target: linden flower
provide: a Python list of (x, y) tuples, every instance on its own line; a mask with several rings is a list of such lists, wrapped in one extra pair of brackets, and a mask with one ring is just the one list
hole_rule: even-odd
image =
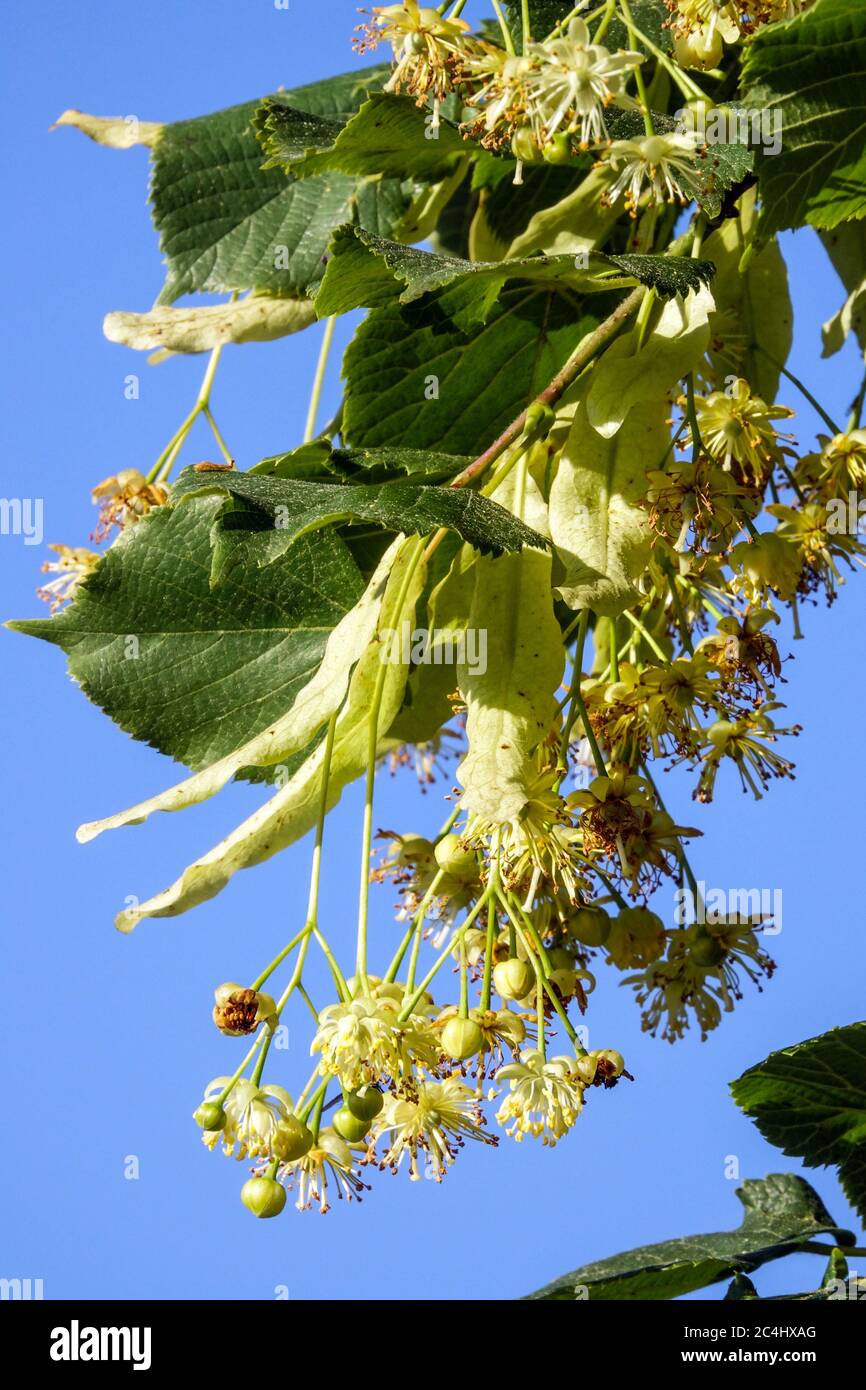
[(583, 20), (575, 17), (569, 24), (565, 35), (542, 44), (530, 43), (526, 53), (534, 62), (526, 78), (527, 103), (529, 120), (540, 143), (548, 141), (564, 124), (571, 132), (579, 127), (582, 144), (608, 138), (603, 112), (610, 104), (632, 108), (637, 104), (621, 90), (628, 74), (644, 61), (640, 53), (622, 50), (613, 55), (603, 46), (590, 43), (590, 31)]
[(749, 506), (749, 493), (735, 482), (731, 475), (710, 459), (698, 458), (695, 462), (673, 461), (667, 470), (648, 470), (647, 475), (649, 486), (645, 500), (640, 504), (648, 507), (650, 524), (659, 535), (671, 542), (678, 553), (686, 551), (690, 530), (697, 550), (704, 548), (734, 534), (741, 527), (743, 511), (753, 513), (756, 509), (754, 505)]
[[(779, 730), (763, 709), (745, 715), (737, 721), (719, 720), (707, 730), (708, 745), (704, 757), (704, 763), (694, 797), (701, 802), (711, 802), (717, 773), (723, 757), (730, 757), (737, 765), (743, 790), (750, 790), (757, 801), (761, 799), (762, 792), (773, 778), (794, 778), (794, 765), (775, 751), (771, 746), (781, 735), (799, 735), (800, 726)], [(763, 708), (775, 708), (771, 705)]]
[(818, 436), (823, 451), (802, 458), (797, 469), (797, 480), (803, 489), (815, 494), (818, 499), (826, 501), (837, 498), (847, 498), (848, 491), (866, 488), (866, 430), (858, 429), (832, 437)]
[(737, 42), (741, 36), (740, 18), (744, 8), (739, 0), (667, 0), (668, 7), (676, 17), (672, 21), (675, 34), (679, 36), (699, 32), (711, 43), (717, 35), (726, 42), (732, 44)]
[(405, 0), (402, 4), (374, 8), (370, 22), (359, 27), (360, 37), (354, 42), (358, 52), (367, 52), (383, 40), (391, 43), (396, 66), (384, 90), (396, 92), (406, 91), (416, 96), (419, 105), (423, 106), (431, 94), (434, 98), (434, 117), (438, 120), (438, 104), (451, 88), (462, 68), (464, 53), (470, 46), (465, 37), (470, 27), (464, 20), (443, 18), (435, 8), (420, 7), (416, 0)]
[(610, 207), (623, 193), (625, 206), (633, 218), (637, 216), (637, 208), (645, 185), (653, 203), (688, 203), (694, 195), (696, 177), (695, 152), (701, 140), (695, 132), (680, 132), (649, 136), (639, 139), (614, 141), (605, 159), (616, 176), (602, 201)]
[(369, 1189), (356, 1171), (350, 1146), (331, 1127), (322, 1130), (311, 1149), (301, 1158), (280, 1166), (277, 1176), (289, 1190), (297, 1189), (296, 1209), (300, 1211), (309, 1210), (316, 1204), (323, 1215), (331, 1208), (328, 1198), (329, 1188), (336, 1187), (338, 1200), (361, 1200), (361, 1193)]
[(375, 1128), (376, 1137), (386, 1139), (388, 1146), (378, 1166), (397, 1172), (404, 1159), (408, 1155), (410, 1180), (416, 1181), (425, 1174), (419, 1168), (419, 1160), (425, 1164), (428, 1173), (439, 1183), (467, 1138), (496, 1145), (496, 1138), (485, 1133), (482, 1127), (483, 1121), (476, 1097), (467, 1085), (453, 1075), (442, 1082), (407, 1084), (402, 1093), (388, 1096)]
[(772, 977), (775, 964), (759, 945), (754, 931), (761, 921), (742, 923), (734, 919), (725, 919), (708, 927), (698, 926), (673, 934), (667, 959), (624, 981), (635, 988), (637, 1003), (643, 1007), (641, 1027), (655, 1037), (661, 1028), (661, 1038), (672, 1043), (685, 1036), (693, 1012), (703, 1040), (721, 1021), (722, 1012), (731, 1012), (735, 1002), (742, 998), (738, 969), (743, 970), (760, 991), (760, 976)]
[[(789, 451), (779, 444), (780, 436), (773, 427), (773, 420), (792, 417), (795, 412), (781, 405), (768, 406), (759, 396), (753, 396), (746, 381), (739, 377), (727, 391), (712, 392), (708, 397), (695, 397), (696, 414), (701, 438), (709, 454), (720, 462), (723, 469), (729, 472), (737, 462), (743, 475), (759, 486), (763, 486), (770, 471)], [(684, 437), (683, 446), (688, 447), (692, 444), (691, 430)]]
[(430, 1068), (435, 1067), (440, 1057), (440, 1049), (427, 1019), (419, 1015), (412, 1015), (405, 1024), (398, 1024), (399, 1001), (388, 999), (373, 999), (362, 997), (349, 1002), (329, 1005), (319, 1014), (319, 1027), (311, 1043), (311, 1055), (321, 1051), (320, 1073), (338, 1077), (344, 1087), (353, 1091), (400, 1073), (404, 1066), (418, 1061)]
[(842, 558), (850, 569), (857, 563), (864, 568), (864, 547), (856, 536), (832, 531), (828, 524), (827, 508), (822, 503), (810, 503), (797, 510), (780, 504), (772, 504), (766, 509), (780, 520), (777, 531), (779, 538), (796, 546), (801, 560), (801, 567), (797, 589), (800, 594), (809, 595), (822, 586), (825, 590), (828, 604), (835, 600), (839, 585), (846, 582), (835, 561)]
[(462, 838), (468, 847), (487, 849), (494, 837), (499, 836), (499, 866), (507, 887), (524, 896), (533, 880), (575, 903), (582, 889), (586, 887), (585, 862), (578, 848), (580, 838), (574, 827), (567, 803), (559, 794), (558, 787), (563, 775), (547, 745), (542, 745), (537, 752), (534, 765), (527, 774), (527, 799), (518, 816), (506, 822), (494, 823), (479, 817), (472, 817)]
[(114, 476), (108, 477), (91, 490), (92, 501), (100, 504), (98, 520), (92, 539), (102, 541), (109, 535), (112, 525), (121, 530), (129, 523), (139, 519), (153, 508), (166, 504), (168, 497), (167, 489), (160, 484), (148, 482), (138, 469), (126, 469)]
[[(543, 1143), (552, 1147), (573, 1127), (582, 1108), (584, 1087), (579, 1074), (576, 1058), (561, 1056), (547, 1060), (540, 1050), (524, 1050), (519, 1062), (507, 1063), (497, 1074), (497, 1080), (509, 1081), (509, 1090), (496, 1115), (497, 1122), (504, 1127), (513, 1120), (508, 1135), (519, 1142), (527, 1134), (543, 1138)], [(497, 1093), (491, 1090), (490, 1099)]]
[[(222, 1105), (227, 1118), (225, 1127), (220, 1131), (205, 1131), (202, 1141), (212, 1150), (221, 1139), (224, 1153), (229, 1156), (236, 1150), (235, 1156), (239, 1160), (249, 1157), (269, 1156), (272, 1139), (279, 1123), (287, 1118), (294, 1109), (290, 1094), (282, 1087), (277, 1085), (258, 1086), (248, 1079), (241, 1079), (234, 1085)], [(204, 1096), (205, 1103), (214, 1101), (229, 1083), (231, 1078), (224, 1076), (216, 1078), (207, 1086)]]
[(37, 597), (49, 604), (52, 614), (74, 598), (83, 582), (93, 571), (101, 557), (87, 548), (71, 547), (61, 544), (51, 544), (47, 547), (59, 557), (53, 561), (45, 561), (41, 567), (42, 573), (54, 573), (58, 577), (37, 588)]
[(702, 639), (697, 646), (695, 654), (705, 656), (719, 671), (726, 690), (735, 691), (743, 684), (751, 685), (756, 704), (762, 696), (772, 698), (771, 682), (781, 675), (781, 660), (775, 640), (762, 630), (769, 622), (779, 622), (779, 616), (767, 607), (748, 612), (742, 619), (732, 616), (721, 619), (717, 624), (717, 632)]

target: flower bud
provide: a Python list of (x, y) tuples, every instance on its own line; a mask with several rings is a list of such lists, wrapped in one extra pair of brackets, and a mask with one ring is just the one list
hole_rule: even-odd
[(215, 1102), (203, 1102), (193, 1113), (193, 1117), (198, 1125), (207, 1132), (219, 1132), (225, 1127), (227, 1120), (226, 1113), (221, 1105)]
[(567, 999), (574, 995), (578, 981), (578, 973), (573, 967), (554, 969), (548, 977), (549, 983), (555, 987), (557, 992), (563, 999)]
[(250, 1212), (258, 1218), (267, 1218), (279, 1215), (286, 1205), (286, 1190), (275, 1179), (263, 1177), (253, 1177), (246, 1181), (241, 1190), (241, 1200)]
[(273, 1156), (284, 1162), (291, 1162), (303, 1157), (310, 1150), (314, 1141), (312, 1132), (297, 1115), (289, 1114), (278, 1123), (271, 1137), (270, 1148)]
[(611, 921), (606, 911), (599, 907), (584, 906), (578, 909), (569, 919), (567, 925), (568, 934), (581, 944), (590, 947), (600, 947), (606, 944), (611, 928)]
[(478, 867), (474, 853), (464, 847), (456, 834), (451, 833), (444, 836), (437, 844), (434, 851), (437, 865), (451, 877), (463, 884), (474, 883), (478, 878)]
[(370, 1120), (356, 1116), (345, 1104), (334, 1113), (332, 1125), (337, 1134), (349, 1144), (357, 1143), (364, 1139), (370, 1128)]
[(384, 1097), (381, 1091), (371, 1085), (362, 1092), (348, 1092), (346, 1096), (346, 1105), (349, 1110), (356, 1118), (370, 1122), (378, 1116), (384, 1106)]
[(297, 1115), (287, 1115), (278, 1124), (271, 1136), (271, 1154), (282, 1163), (291, 1163), (309, 1153), (313, 1145), (313, 1133)]
[(608, 940), (606, 944), (613, 963), (621, 969), (645, 966), (658, 959), (664, 951), (666, 936), (664, 925), (660, 918), (647, 908), (629, 907), (620, 910), (618, 916), (612, 921)]
[(484, 1034), (479, 1024), (469, 1018), (451, 1017), (442, 1029), (442, 1044), (444, 1052), (449, 1056), (458, 1060), (465, 1060), (479, 1052), (484, 1044)]
[(514, 958), (498, 962), (493, 968), (493, 979), (495, 987), (502, 998), (508, 1000), (520, 1000), (526, 997), (532, 989), (535, 977), (531, 966), (527, 962)]
[(540, 152), (530, 128), (522, 127), (515, 131), (511, 143), (512, 153), (515, 159), (528, 163), (538, 161)]

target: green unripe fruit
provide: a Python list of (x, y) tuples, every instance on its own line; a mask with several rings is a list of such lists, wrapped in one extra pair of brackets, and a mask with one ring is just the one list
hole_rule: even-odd
[(227, 1116), (222, 1106), (215, 1102), (203, 1102), (193, 1113), (193, 1117), (198, 1125), (204, 1130), (210, 1132), (222, 1131), (227, 1123)]
[(493, 967), (493, 979), (496, 990), (504, 1000), (521, 1000), (530, 993), (534, 982), (534, 972), (527, 962), (516, 958), (501, 961)]
[(241, 1200), (250, 1212), (258, 1218), (269, 1218), (279, 1215), (285, 1207), (287, 1198), (285, 1190), (280, 1183), (271, 1178), (253, 1177), (246, 1181), (241, 1190)]
[(529, 127), (524, 127), (517, 130), (512, 138), (511, 147), (515, 159), (524, 162), (534, 162), (538, 160), (540, 151)]
[(434, 851), (437, 865), (451, 877), (465, 884), (475, 882), (478, 877), (478, 867), (474, 853), (463, 846), (458, 836), (452, 833), (444, 836), (437, 844)]
[(275, 1157), (284, 1162), (291, 1162), (303, 1157), (314, 1144), (313, 1134), (303, 1121), (297, 1115), (290, 1115), (278, 1122), (271, 1139), (271, 1151)]
[(448, 1021), (442, 1031), (442, 1041), (443, 1049), (447, 1055), (458, 1060), (465, 1060), (479, 1052), (485, 1043), (482, 1028), (473, 1020), (468, 1018), (452, 1017)]
[(556, 987), (557, 991), (564, 999), (574, 994), (578, 980), (577, 972), (572, 968), (561, 968), (552, 970), (549, 976), (549, 982)]
[(570, 953), (562, 947), (552, 947), (547, 950), (547, 955), (551, 970), (574, 969), (574, 960)]
[(350, 1092), (346, 1095), (346, 1105), (350, 1112), (358, 1119), (370, 1122), (378, 1116), (384, 1106), (384, 1097), (381, 1091), (374, 1087), (369, 1087), (364, 1093)]
[(689, 955), (694, 964), (703, 968), (712, 968), (721, 964), (727, 953), (722, 943), (708, 933), (699, 934), (689, 948)]
[(559, 132), (542, 147), (542, 156), (546, 162), (557, 165), (569, 164), (573, 157), (571, 138), (564, 132)]
[(337, 1110), (333, 1116), (332, 1125), (337, 1134), (347, 1142), (351, 1144), (360, 1142), (366, 1135), (370, 1127), (370, 1121), (356, 1116), (345, 1104)]
[(602, 947), (607, 941), (611, 927), (610, 917), (602, 908), (592, 907), (580, 907), (569, 919), (567, 927), (569, 935), (582, 944), (589, 947)]

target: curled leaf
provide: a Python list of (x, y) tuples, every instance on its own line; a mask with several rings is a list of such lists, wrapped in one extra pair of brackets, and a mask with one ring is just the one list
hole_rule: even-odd
[(271, 341), (301, 331), (316, 321), (316, 312), (307, 299), (252, 295), (238, 302), (200, 307), (160, 307), (144, 313), (115, 311), (106, 315), (102, 329), (109, 341), (139, 350), (158, 350), (165, 353), (201, 353), (222, 344)]
[(71, 108), (62, 113), (51, 128), (52, 130), (62, 126), (71, 126), (81, 131), (91, 139), (104, 146), (117, 149), (125, 149), (137, 146), (153, 147), (163, 127), (162, 123), (140, 121), (137, 116), (113, 117), (99, 117)]

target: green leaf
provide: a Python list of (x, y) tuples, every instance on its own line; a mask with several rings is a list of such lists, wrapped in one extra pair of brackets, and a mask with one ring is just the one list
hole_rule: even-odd
[(582, 337), (597, 325), (598, 319), (569, 297), (535, 286), (523, 286), (503, 291), (485, 324), (466, 334), (455, 326), (439, 294), (428, 296), (422, 303), (406, 306), (395, 303), (371, 312), (360, 326), (344, 358), (343, 373), (346, 384), (344, 435), (352, 448), (394, 445), (476, 455), (481, 452), (552, 379)]
[(449, 310), (457, 326), (468, 332), (475, 324), (485, 322), (504, 285), (514, 280), (585, 293), (607, 292), (643, 282), (665, 297), (686, 293), (709, 282), (715, 270), (711, 262), (654, 255), (611, 256), (589, 251), (583, 256), (534, 256), (513, 260), (484, 262), (445, 257), (378, 237), (361, 228), (343, 227), (335, 233), (325, 274), (316, 295), (316, 308), (320, 316), (342, 313), (355, 308), (381, 306), (398, 294), (400, 303), (409, 304), (434, 291), (450, 287), (451, 293), (440, 301)]
[(179, 509), (158, 508), (123, 532), (69, 607), (55, 617), (10, 624), (16, 630), (59, 645), (68, 655), (70, 673), (87, 695), (126, 732), (195, 769), (203, 768), (236, 749), (283, 714), (320, 665), (330, 633), (361, 596), (362, 580), (343, 542), (333, 533), (298, 540), (281, 563), (259, 573), (254, 564), (242, 563), (217, 592), (210, 589), (211, 529), (224, 499), (202, 498)]
[[(387, 732), (402, 702), (408, 668), (397, 660), (383, 660), (390, 633), (414, 618), (415, 604), (425, 582), (420, 540), (404, 541), (393, 564), (379, 612), (376, 638), (367, 648), (352, 673), (347, 696), (336, 718), (330, 763), (326, 763), (326, 743), (322, 741), (275, 794), (209, 852), (191, 864), (174, 884), (149, 900), (121, 912), (115, 920), (119, 931), (130, 932), (143, 918), (175, 916), (217, 895), (238, 870), (262, 863), (304, 835), (315, 824), (323, 801), (327, 812), (337, 804), (344, 788), (365, 770), (371, 710), (378, 709), (377, 733), (380, 738)], [(326, 765), (328, 769), (326, 795), (323, 799), (323, 781)]]
[[(334, 172), (311, 179), (289, 179), (280, 169), (262, 169), (262, 152), (254, 124), (259, 102), (253, 102), (162, 128), (154, 146), (151, 192), (155, 220), (167, 266), (167, 279), (158, 303), (169, 304), (187, 292), (261, 289), (286, 296), (302, 292), (321, 273), (321, 261), (334, 226), (353, 220), (383, 234), (391, 233), (406, 213), (409, 199), (398, 180), (362, 179)], [(275, 96), (269, 100), (321, 117), (346, 118), (363, 102), (369, 88), (386, 79), (388, 67), (348, 74)]]
[(270, 530), (267, 564), (282, 555), (298, 538), (338, 522), (365, 521), (395, 533), (428, 535), (442, 526), (454, 531), (483, 553), (499, 554), (529, 545), (546, 547), (549, 543), (499, 505), (468, 489), (451, 489), (404, 481), (381, 483), (329, 483), (241, 473), (201, 474), (193, 468), (182, 471), (172, 491), (175, 502), (196, 494), (217, 492), (242, 502), (241, 508), (231, 507), (220, 515), (217, 531), (225, 535), (237, 530), (253, 535)]
[(595, 1300), (669, 1300), (742, 1272), (751, 1273), (765, 1263), (788, 1254), (819, 1234), (830, 1232), (840, 1244), (853, 1244), (852, 1233), (839, 1231), (817, 1193), (801, 1178), (792, 1174), (772, 1174), (763, 1179), (747, 1179), (736, 1193), (746, 1210), (743, 1222), (735, 1231), (683, 1237), (646, 1246), (582, 1266), (529, 1296), (530, 1300), (550, 1301)]
[(845, 1193), (862, 1218), (866, 1219), (866, 1021), (835, 1029), (802, 1043), (771, 1054), (732, 1083), (733, 1099), (754, 1120), (762, 1135), (788, 1155), (799, 1157), (808, 1167), (837, 1166)]
[(330, 633), (321, 665), (295, 697), (287, 711), (256, 736), (190, 778), (116, 815), (80, 826), (76, 838), (83, 844), (107, 830), (144, 822), (154, 811), (175, 812), (199, 803), (216, 794), (244, 768), (272, 768), (278, 764), (286, 766), (311, 743), (318, 731), (342, 707), (352, 671), (374, 638), (390, 570), (404, 542), (397, 539), (384, 556), (361, 598)]
[(842, 307), (822, 328), (823, 356), (828, 357), (840, 350), (850, 333), (854, 333), (861, 350), (866, 354), (866, 222), (854, 222), (841, 225), (834, 230), (818, 233), (848, 296)]
[(472, 461), (470, 456), (447, 454), (436, 451), (400, 448), (364, 449), (349, 450), (333, 447), (327, 440), (317, 440), (284, 454), (265, 459), (249, 471), (256, 475), (265, 474), (283, 478), (313, 479), (323, 481), (383, 482), (400, 478), (411, 478), (428, 483), (442, 482), (454, 477)]
[(762, 207), (761, 225), (764, 235), (807, 224), (826, 229), (845, 221), (866, 216), (866, 83), (866, 9), (860, 0), (820, 0), (796, 19), (761, 29), (747, 46), (742, 78), (743, 99), (751, 109), (781, 113), (783, 146), (777, 155), (758, 149), (757, 166)]
[(710, 314), (710, 341), (708, 353), (711, 385), (721, 391), (730, 375), (744, 376), (755, 392), (767, 402), (774, 402), (781, 375), (777, 364), (785, 364), (793, 341), (793, 317), (785, 261), (774, 238), (749, 258), (745, 271), (740, 270), (740, 261), (752, 236), (755, 219), (755, 189), (750, 189), (740, 199), (738, 216), (726, 219), (704, 244), (704, 253), (718, 266), (712, 289), (716, 309)]
[(551, 588), (551, 555), (528, 550), (520, 554), (479, 562), (475, 568), (475, 585), (467, 627), (485, 636), (486, 661), (459, 666), (457, 683), (466, 706), (467, 753), (456, 772), (463, 789), (462, 806), (470, 813), (499, 824), (519, 817), (530, 796), (530, 783), (536, 768), (531, 754), (552, 730), (556, 708), (555, 693), (564, 673), (564, 651), (560, 626), (554, 615)]
[(377, 92), (344, 124), (323, 120), (310, 124), (310, 118), (279, 101), (267, 98), (256, 117), (260, 138), (270, 163), (299, 178), (330, 172), (372, 177), (414, 178), (433, 183), (453, 173), (455, 165), (464, 163), (474, 148), (461, 135), (456, 126), (442, 117), (434, 138), (431, 127), (431, 113), (419, 107), (413, 97)]

